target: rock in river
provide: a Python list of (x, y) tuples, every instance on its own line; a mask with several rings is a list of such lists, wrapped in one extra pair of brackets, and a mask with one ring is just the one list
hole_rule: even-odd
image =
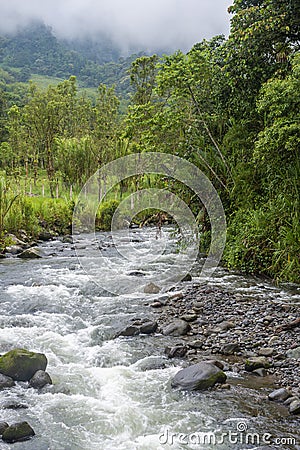
[(2, 437), (3, 441), (7, 442), (8, 443), (12, 443), (24, 441), (29, 439), (35, 435), (35, 433), (31, 426), (26, 422), (20, 422), (7, 427), (4, 431)]
[(17, 257), (24, 259), (35, 259), (42, 258), (42, 254), (39, 248), (37, 247), (33, 247), (28, 249), (23, 251), (23, 252), (18, 254)]
[(41, 353), (37, 353), (22, 349), (17, 348), (17, 349), (12, 350), (0, 357), (0, 372), (16, 381), (29, 381), (38, 370), (45, 370), (47, 366), (47, 359), (45, 355)]
[(261, 356), (262, 357), (251, 357), (246, 360), (245, 366), (245, 370), (249, 372), (251, 372), (257, 369), (262, 368), (269, 368), (270, 366), (269, 362), (268, 361), (265, 357)]
[(166, 326), (162, 331), (164, 335), (169, 335), (177, 337), (179, 336), (186, 335), (191, 329), (191, 328), (190, 324), (183, 320), (179, 319), (178, 319)]
[(52, 384), (52, 381), (50, 375), (46, 372), (42, 370), (38, 370), (29, 381), (30, 386), (37, 389), (41, 389), (42, 388), (48, 384)]
[(0, 436), (2, 436), (5, 430), (9, 427), (8, 423), (4, 422), (5, 421), (0, 421)]
[(15, 384), (14, 380), (10, 377), (4, 375), (0, 373), (0, 390), (7, 388), (13, 387)]
[(226, 381), (227, 377), (225, 373), (213, 364), (206, 362), (200, 362), (200, 363), (193, 365), (179, 371), (174, 377), (171, 383), (172, 387), (176, 387), (188, 390), (201, 390), (206, 389), (213, 386), (218, 383), (222, 384)]
[(160, 292), (160, 287), (159, 287), (153, 283), (152, 282), (148, 284), (144, 287), (144, 293), (149, 294), (156, 294)]

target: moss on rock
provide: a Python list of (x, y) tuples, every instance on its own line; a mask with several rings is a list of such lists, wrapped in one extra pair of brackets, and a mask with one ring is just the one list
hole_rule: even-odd
[(45, 355), (40, 353), (31, 352), (25, 349), (19, 348), (12, 350), (0, 357), (0, 372), (16, 381), (29, 381), (38, 370), (45, 370), (47, 366), (47, 359)]

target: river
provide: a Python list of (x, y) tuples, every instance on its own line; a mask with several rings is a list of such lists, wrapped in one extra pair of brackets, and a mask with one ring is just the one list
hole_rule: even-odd
[[(280, 448), (300, 449), (299, 445), (267, 446), (262, 437), (267, 433), (283, 438), (297, 437), (299, 423), (296, 418), (287, 417), (280, 407), (271, 403), (262, 404), (258, 400), (261, 391), (270, 392), (270, 388), (260, 381), (256, 389), (245, 383), (229, 391), (213, 391), (197, 393), (188, 393), (172, 390), (169, 379), (180, 369), (181, 360), (165, 360), (166, 367), (154, 370), (142, 370), (155, 356), (163, 357), (163, 348), (170, 338), (159, 335), (113, 338), (132, 318), (151, 317), (153, 313), (144, 305), (149, 299), (141, 288), (150, 276), (157, 275), (168, 263), (168, 257), (141, 268), (133, 258), (130, 266), (120, 263), (115, 272), (111, 266), (99, 273), (100, 284), (94, 284), (78, 260), (73, 246), (58, 240), (40, 244), (47, 257), (36, 260), (26, 261), (15, 258), (2, 260), (0, 264), (0, 279), (1, 285), (0, 348), (2, 354), (15, 346), (45, 353), (48, 359), (48, 369), (54, 384), (39, 392), (20, 383), (13, 388), (0, 392), (1, 419), (10, 423), (27, 420), (37, 433), (32, 441), (14, 444), (13, 449), (36, 450), (158, 450), (182, 448), (213, 449)], [(300, 292), (297, 286), (276, 287), (267, 281), (242, 276), (219, 269), (207, 283), (212, 285), (234, 290), (248, 296), (276, 296), (280, 301), (299, 302)], [(156, 230), (149, 228), (130, 231), (130, 235), (140, 247), (155, 251)], [(233, 435), (221, 438), (222, 433), (237, 432), (240, 440), (243, 426), (260, 435), (259, 445), (249, 445), (242, 441), (235, 443)], [(96, 236), (110, 261), (117, 257), (109, 233), (100, 233)], [(192, 433), (214, 433), (217, 443), (192, 445)], [(121, 279), (131, 285), (130, 293), (109, 294), (105, 288), (112, 286), (115, 291)], [(168, 253), (176, 252), (175, 236), (166, 228)], [(88, 236), (78, 236), (78, 248), (84, 252)], [(133, 277), (129, 273), (134, 270), (144, 270), (146, 277)], [(193, 269), (193, 284), (197, 283), (197, 278), (200, 268), (196, 265)], [(229, 383), (237, 384), (237, 374), (228, 373)], [(13, 403), (23, 407), (14, 409), (6, 408)], [(127, 241), (120, 231), (120, 238), (125, 246)], [(0, 442), (0, 449), (8, 449), (8, 445)], [(155, 299), (159, 294), (150, 296)]]

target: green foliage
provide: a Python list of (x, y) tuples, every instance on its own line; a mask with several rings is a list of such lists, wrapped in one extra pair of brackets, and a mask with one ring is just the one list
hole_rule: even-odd
[(99, 230), (106, 231), (110, 231), (111, 229), (111, 225), (113, 216), (119, 204), (119, 202), (115, 200), (108, 200), (110, 201), (102, 202), (97, 212), (96, 221), (96, 229)]

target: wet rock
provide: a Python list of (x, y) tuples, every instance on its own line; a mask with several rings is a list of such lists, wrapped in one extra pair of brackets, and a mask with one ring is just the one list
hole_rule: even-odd
[(142, 277), (146, 276), (146, 274), (142, 272), (138, 271), (133, 271), (129, 273), (128, 272), (128, 276)]
[(253, 369), (252, 374), (260, 377), (264, 377), (268, 375), (268, 373), (266, 369), (264, 368), (259, 368), (254, 370)]
[(227, 331), (235, 327), (234, 323), (229, 321), (223, 321), (215, 327), (212, 331), (218, 333), (225, 331)]
[(44, 241), (48, 241), (52, 239), (52, 235), (49, 231), (43, 230), (38, 236), (38, 240)]
[(295, 359), (300, 359), (300, 347), (296, 347), (298, 348), (288, 350), (286, 354), (287, 356), (287, 358), (292, 359), (292, 358)]
[(163, 329), (162, 333), (165, 335), (169, 335), (174, 336), (176, 337), (185, 335), (191, 330), (191, 326), (186, 321), (179, 319), (178, 319), (168, 325), (164, 328)]
[(199, 316), (193, 312), (189, 312), (191, 313), (187, 313), (179, 318), (187, 322), (193, 322), (198, 319), (196, 318)]
[(290, 414), (296, 415), (300, 414), (300, 401), (299, 399), (294, 401), (290, 404), (289, 409)]
[(20, 422), (7, 427), (3, 433), (2, 438), (4, 442), (11, 443), (26, 441), (35, 435), (35, 433), (31, 426), (26, 422)]
[(251, 357), (246, 360), (245, 366), (245, 370), (249, 372), (251, 372), (257, 369), (262, 368), (269, 368), (270, 366), (270, 364), (266, 358), (262, 356), (258, 357)]
[(227, 384), (222, 384), (220, 387), (220, 389), (226, 390), (230, 390), (231, 388), (230, 384), (225, 383)]
[(38, 370), (45, 370), (47, 366), (47, 359), (45, 355), (41, 353), (30, 352), (30, 351), (23, 349), (14, 349), (0, 357), (0, 372), (16, 381), (29, 381)]
[(213, 386), (218, 383), (221, 384), (225, 383), (227, 378), (225, 373), (214, 365), (206, 362), (203, 362), (193, 365), (179, 371), (173, 378), (171, 382), (172, 387), (177, 388), (188, 390), (201, 390), (206, 389)]
[(10, 377), (4, 375), (0, 373), (0, 390), (7, 388), (13, 387), (15, 384), (14, 380)]
[(188, 282), (192, 281), (192, 277), (190, 273), (187, 273), (181, 281), (184, 282)]
[(189, 346), (194, 349), (201, 349), (203, 346), (204, 342), (198, 339), (199, 340), (195, 340), (189, 343)]
[(24, 251), (24, 247), (21, 245), (10, 245), (5, 248), (5, 252), (13, 255), (17, 255), (23, 252)]
[(5, 421), (0, 421), (0, 436), (2, 436), (5, 430), (9, 427), (8, 423), (4, 422)]
[(152, 357), (143, 358), (145, 359), (139, 361), (134, 365), (141, 371), (156, 370), (160, 369), (164, 369), (166, 366), (166, 359), (162, 357), (156, 357), (150, 356)]
[(40, 389), (47, 385), (48, 384), (52, 384), (52, 381), (50, 375), (46, 372), (42, 370), (38, 370), (29, 381), (29, 385), (34, 388), (39, 389)]
[(160, 287), (159, 287), (153, 283), (152, 282), (148, 284), (144, 287), (144, 293), (149, 294), (156, 294), (160, 292)]
[(173, 358), (178, 357), (178, 358), (182, 357), (186, 355), (188, 349), (187, 346), (183, 345), (177, 345), (173, 347), (172, 347), (167, 346), (164, 351), (165, 355), (169, 358)]
[(169, 293), (168, 295), (170, 300), (180, 300), (184, 298), (184, 296), (182, 292), (176, 292), (172, 293)]
[(1, 407), (3, 409), (11, 410), (28, 409), (29, 407), (27, 404), (18, 402), (19, 401), (10, 400), (12, 401), (8, 401), (2, 404)]
[(24, 259), (35, 259), (42, 258), (42, 254), (41, 250), (37, 247), (33, 247), (23, 251), (23, 252), (17, 255), (17, 257)]
[(135, 336), (139, 334), (140, 332), (140, 328), (137, 326), (133, 325), (129, 325), (118, 334), (118, 336), (122, 336), (126, 337)]
[(163, 307), (163, 304), (159, 301), (158, 301), (151, 303), (150, 306), (151, 307), (155, 309)]
[(285, 399), (284, 404), (286, 406), (288, 406), (293, 402), (297, 400), (298, 401), (299, 401), (299, 397), (295, 396), (293, 396), (289, 397), (286, 401)]
[(232, 342), (234, 343), (229, 343), (222, 346), (220, 352), (225, 355), (232, 355), (240, 351), (240, 344), (237, 342)]
[(157, 322), (151, 321), (145, 323), (140, 326), (140, 333), (145, 334), (151, 334), (155, 332), (157, 330), (158, 326)]
[(268, 395), (268, 399), (272, 401), (284, 402), (285, 401), (290, 397), (291, 397), (291, 391), (284, 388), (280, 388), (272, 392)]
[(64, 237), (63, 235), (62, 242), (62, 243), (73, 244), (73, 237), (70, 235), (65, 235)]
[(258, 354), (261, 356), (269, 357), (273, 355), (274, 353), (274, 348), (273, 348), (265, 347), (267, 348), (263, 348), (259, 349)]

